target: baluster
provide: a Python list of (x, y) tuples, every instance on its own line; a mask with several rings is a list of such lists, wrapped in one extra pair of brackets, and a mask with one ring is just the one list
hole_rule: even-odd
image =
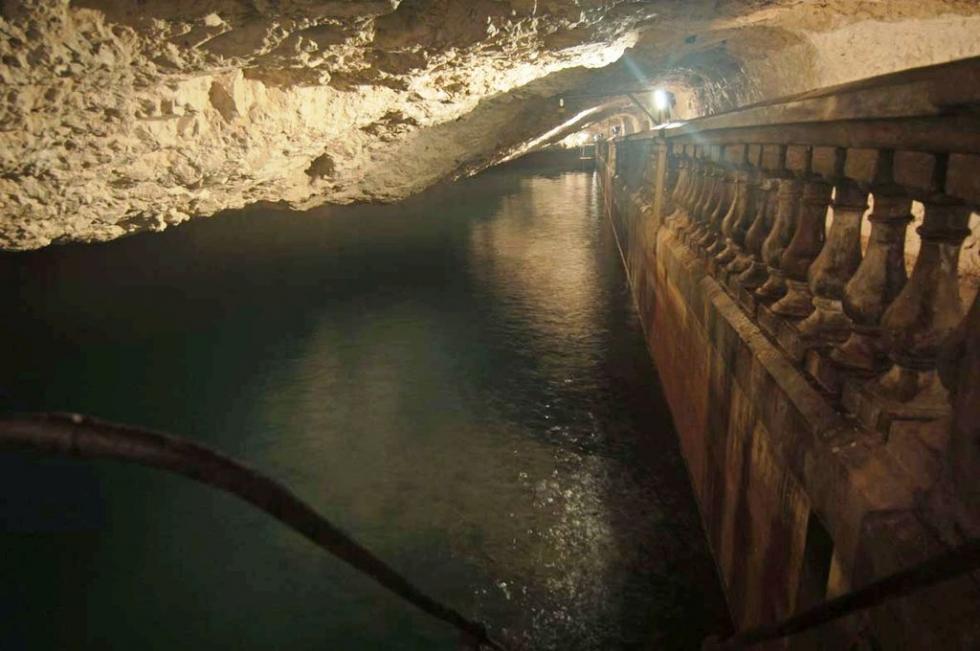
[(812, 173), (812, 148), (807, 150), (806, 170), (802, 196), (796, 229), (790, 242), (781, 256), (779, 265), (786, 278), (787, 290), (786, 295), (772, 306), (771, 311), (782, 316), (800, 319), (808, 316), (814, 309), (808, 284), (808, 273), (812, 264), (822, 250), (825, 240), (826, 216), (833, 188), (829, 183)]
[(809, 274), (809, 285), (815, 310), (798, 326), (802, 338), (811, 342), (832, 343), (841, 343), (847, 338), (851, 323), (844, 313), (841, 302), (845, 284), (856, 271), (861, 259), (861, 220), (867, 209), (867, 191), (845, 175), (846, 149), (838, 148), (835, 152), (833, 179), (835, 190), (832, 221), (826, 244), (811, 267)]
[(665, 222), (671, 230), (675, 231), (681, 226), (683, 217), (686, 213), (685, 208), (686, 204), (684, 200), (690, 181), (690, 170), (689, 161), (685, 153), (678, 158), (677, 166), (678, 168), (678, 179), (671, 195), (671, 205)]
[(684, 193), (681, 198), (681, 204), (686, 212), (689, 212), (693, 204), (695, 196), (697, 192), (697, 180), (700, 170), (693, 149), (691, 155), (686, 158), (688, 175)]
[(692, 199), (692, 204), (690, 212), (691, 224), (685, 234), (685, 241), (689, 242), (700, 234), (702, 214), (711, 195), (710, 189), (713, 183), (712, 170), (706, 152), (702, 151), (702, 156), (698, 161), (698, 167), (697, 190), (696, 194)]
[(704, 223), (710, 207), (715, 196), (714, 191), (717, 181), (716, 168), (706, 155), (701, 161), (702, 171), (702, 180), (699, 190), (699, 196), (692, 212), (693, 227), (686, 232), (686, 239), (689, 244), (703, 235)]
[(728, 211), (723, 218), (720, 225), (720, 236), (711, 250), (714, 254), (714, 263), (716, 270), (731, 261), (734, 256), (733, 231), (737, 222), (742, 218), (745, 207), (745, 193), (748, 174), (748, 145), (742, 145), (741, 156), (731, 173), (732, 182), (731, 189), (732, 195)]
[(692, 149), (690, 155), (685, 157), (687, 172), (687, 176), (683, 193), (679, 199), (681, 206), (688, 217), (694, 203), (694, 198), (697, 193), (698, 178), (700, 170), (694, 149)]
[(722, 222), (732, 207), (732, 200), (734, 184), (734, 172), (725, 160), (725, 151), (723, 147), (718, 167), (719, 171), (719, 182), (716, 188), (717, 195), (715, 204), (707, 220), (707, 229), (697, 245), (705, 255), (712, 256), (717, 252), (715, 248), (717, 243), (721, 240), (720, 231)]
[[(760, 174), (763, 148), (759, 146), (758, 155), (754, 164), (746, 166), (744, 172), (742, 202), (738, 209), (738, 216), (731, 229), (730, 249), (720, 255), (720, 262), (726, 265), (726, 273), (731, 274), (738, 274), (748, 268), (751, 258), (746, 248), (748, 232), (761, 212), (758, 208), (762, 178)], [(746, 158), (748, 158), (748, 147), (746, 147)]]
[(803, 182), (797, 178), (782, 178), (778, 180), (776, 202), (776, 212), (773, 225), (762, 247), (762, 258), (766, 265), (767, 279), (755, 292), (755, 298), (767, 303), (780, 299), (786, 292), (785, 277), (779, 265), (783, 253), (793, 236), (799, 211)]
[(723, 182), (721, 199), (713, 217), (711, 230), (703, 245), (707, 256), (713, 259), (723, 248), (727, 239), (725, 234), (726, 222), (730, 222), (734, 215), (737, 197), (736, 192), (738, 185), (738, 166), (722, 160), (725, 172)]
[(723, 164), (726, 146), (720, 146), (718, 150), (718, 160), (710, 162), (712, 183), (709, 196), (701, 217), (701, 225), (699, 235), (691, 242), (696, 249), (701, 249), (703, 240), (710, 238), (716, 213), (723, 200), (723, 195), (725, 183), (725, 170)]
[(760, 182), (756, 217), (746, 236), (746, 248), (748, 256), (748, 263), (746, 267), (737, 279), (740, 286), (746, 290), (752, 292), (763, 284), (768, 276), (762, 253), (764, 243), (772, 229), (775, 213), (775, 203), (778, 185), (778, 176), (785, 167), (785, 146), (780, 151), (780, 159), (779, 172), (767, 172)]
[(745, 166), (741, 166), (733, 172), (733, 198), (728, 212), (721, 222), (721, 236), (714, 247), (715, 255), (714, 260), (715, 264), (721, 267), (732, 261), (735, 255), (735, 247), (733, 237), (736, 224), (741, 220), (746, 209), (746, 187), (749, 174)]
[(894, 183), (892, 173), (893, 151), (884, 150), (879, 153), (875, 180), (872, 185), (873, 209), (869, 219), (872, 225), (867, 251), (857, 270), (845, 287), (842, 303), (846, 314), (852, 322), (852, 330), (847, 340), (832, 351), (831, 358), (839, 365), (853, 372), (867, 374), (880, 372), (885, 361), (879, 338), (881, 317), (905, 284), (907, 278), (904, 261), (905, 232), (911, 219), (911, 200), (902, 189)]
[(680, 201), (680, 205), (676, 235), (680, 239), (685, 238), (687, 233), (693, 226), (693, 209), (699, 191), (701, 168), (693, 150), (692, 155), (687, 160), (687, 178), (686, 187)]
[[(862, 217), (867, 209), (867, 191), (862, 189), (857, 183), (838, 174), (835, 184), (836, 192), (833, 204), (833, 218), (826, 244), (810, 269), (809, 284), (815, 309), (799, 326), (799, 331), (804, 339), (814, 342), (841, 343), (847, 338), (852, 324), (843, 311), (842, 301), (845, 285), (858, 268), (861, 260), (860, 230)], [(840, 156), (841, 163), (840, 168), (842, 172), (843, 156)]]
[(884, 313), (881, 320), (882, 340), (892, 363), (890, 370), (876, 381), (872, 389), (877, 394), (904, 403), (909, 407), (942, 414), (946, 410), (948, 397), (936, 375), (936, 362), (940, 346), (960, 323), (964, 315), (959, 292), (958, 269), (961, 245), (969, 233), (968, 223), (971, 209), (941, 192), (945, 185), (946, 155), (936, 158), (933, 187), (937, 191), (923, 201), (925, 209), (923, 224), (916, 230), (921, 238), (921, 247), (910, 277), (896, 298)]

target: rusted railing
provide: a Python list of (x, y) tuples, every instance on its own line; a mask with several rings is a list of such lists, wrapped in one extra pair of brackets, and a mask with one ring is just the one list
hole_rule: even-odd
[(910, 568), (881, 579), (850, 593), (835, 598), (780, 622), (742, 631), (724, 641), (712, 636), (705, 640), (702, 646), (703, 651), (738, 651), (805, 632), (835, 620), (936, 585), (980, 568), (980, 540), (971, 540), (962, 546)]
[(469, 619), (423, 592), (391, 567), (330, 522), (283, 485), (236, 460), (189, 440), (135, 426), (105, 421), (78, 414), (43, 414), (0, 415), (0, 451), (22, 451), (91, 459), (96, 458), (119, 460), (180, 475), (209, 487), (227, 492), (250, 504), (305, 537), (317, 546), (370, 578), (387, 590), (431, 616), (447, 623), (460, 631), (462, 648), (504, 650), (504, 646), (490, 637), (483, 623)]

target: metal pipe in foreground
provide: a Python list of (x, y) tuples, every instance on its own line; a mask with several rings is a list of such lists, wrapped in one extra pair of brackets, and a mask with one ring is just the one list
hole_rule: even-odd
[(758, 627), (741, 632), (723, 641), (714, 637), (704, 640), (702, 651), (734, 651), (751, 647), (757, 644), (797, 634), (845, 616), (880, 605), (885, 602), (910, 594), (967, 573), (980, 569), (980, 539), (974, 539), (950, 551), (923, 562), (913, 567), (887, 576), (857, 590), (822, 603), (804, 612), (778, 623)]
[(189, 440), (133, 426), (105, 421), (78, 414), (41, 413), (35, 414), (0, 416), (0, 449), (30, 451), (80, 458), (102, 458), (126, 461), (178, 474), (208, 486), (228, 492), (258, 508), (304, 536), (321, 548), (365, 574), (387, 589), (428, 614), (452, 625), (462, 633), (465, 642), (471, 646), (503, 650), (502, 644), (491, 639), (484, 624), (466, 618), (456, 611), (431, 598), (292, 493), (288, 488), (233, 459)]

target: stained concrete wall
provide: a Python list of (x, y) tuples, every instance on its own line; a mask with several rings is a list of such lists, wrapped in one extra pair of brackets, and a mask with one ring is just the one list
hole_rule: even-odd
[[(610, 145), (599, 165), (606, 211), (614, 227), (651, 355), (659, 370), (704, 522), (734, 618), (740, 628), (779, 620), (944, 550), (919, 511), (916, 477), (900, 464), (900, 445), (858, 427), (825, 399), (707, 272), (702, 262), (667, 228), (652, 216), (652, 152), (649, 141)], [(842, 649), (871, 638), (884, 649), (967, 649), (980, 647), (980, 592), (967, 577), (881, 607), (767, 648)]]

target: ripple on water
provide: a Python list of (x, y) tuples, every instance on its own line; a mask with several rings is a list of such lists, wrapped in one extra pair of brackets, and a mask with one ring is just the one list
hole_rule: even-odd
[[(21, 342), (0, 367), (4, 408), (71, 409), (186, 433), (243, 459), (281, 479), (434, 596), (483, 620), (518, 649), (694, 649), (703, 634), (725, 626), (727, 618), (667, 411), (636, 322), (609, 230), (598, 214), (593, 176), (581, 173), (542, 176), (500, 170), (395, 205), (323, 209), (329, 218), (260, 207), (96, 247), (65, 247), (0, 259), (0, 284), (17, 308), (0, 322), (0, 338)], [(51, 512), (87, 513), (85, 503), (98, 503), (106, 516), (79, 531), (2, 534), (0, 624), (33, 649), (100, 648), (453, 649), (453, 632), (382, 592), (290, 532), (231, 500), (177, 480), (101, 464), (72, 479), (20, 460), (0, 474), (5, 495), (37, 496), (62, 479)], [(83, 613), (64, 604), (87, 604)]]

